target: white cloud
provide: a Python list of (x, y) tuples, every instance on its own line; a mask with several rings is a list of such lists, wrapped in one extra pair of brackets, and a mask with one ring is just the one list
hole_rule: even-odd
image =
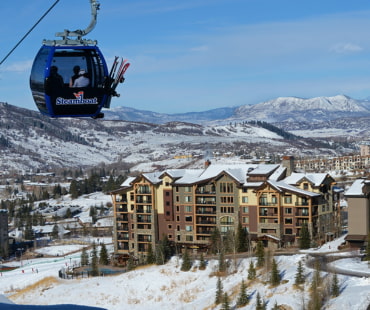
[(32, 60), (29, 60), (25, 61), (21, 61), (12, 63), (3, 67), (2, 70), (2, 71), (7, 72), (13, 72), (17, 73), (24, 72), (30, 72), (32, 65), (33, 61)]
[(340, 43), (335, 45), (330, 48), (330, 51), (340, 54), (344, 54), (351, 53), (360, 52), (364, 49), (360, 46), (352, 43)]

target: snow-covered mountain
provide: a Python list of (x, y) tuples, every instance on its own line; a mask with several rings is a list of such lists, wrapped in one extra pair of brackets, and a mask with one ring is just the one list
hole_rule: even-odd
[(163, 123), (171, 121), (179, 121), (204, 124), (212, 121), (216, 123), (226, 123), (232, 121), (261, 120), (271, 123), (288, 122), (318, 122), (338, 119), (345, 117), (359, 117), (370, 116), (370, 100), (356, 100), (344, 95), (338, 95), (330, 97), (319, 97), (306, 99), (294, 97), (281, 97), (271, 100), (253, 105), (245, 105), (233, 108), (222, 108), (201, 112), (197, 112), (178, 114), (172, 114), (156, 113), (148, 111), (142, 111), (126, 107), (117, 108), (105, 111), (106, 119), (124, 120), (131, 121), (141, 121), (153, 123)]
[(53, 169), (57, 167), (89, 167), (101, 164), (124, 163), (135, 165), (139, 163), (166, 160), (177, 157), (192, 155), (198, 158), (205, 154), (215, 151), (219, 154), (232, 153), (239, 156), (248, 155), (259, 150), (272, 153), (277, 152), (285, 153), (288, 148), (290, 153), (298, 153), (315, 150), (327, 152), (326, 147), (318, 148), (315, 141), (296, 137), (268, 124), (246, 123), (229, 123), (225, 125), (206, 125), (178, 122), (171, 122), (163, 124), (157, 124), (138, 122), (84, 119), (51, 119), (43, 116), (38, 113), (10, 105), (0, 104), (0, 171), (22, 170)]
[[(279, 98), (252, 106), (245, 106), (234, 108), (217, 109), (200, 113), (197, 112), (173, 115), (163, 114), (126, 108), (119, 109), (125, 112), (125, 120), (121, 120), (122, 114), (112, 112), (115, 120), (111, 120), (108, 112), (106, 119), (51, 119), (43, 116), (39, 113), (0, 102), (0, 170), (52, 169), (59, 167), (93, 166), (102, 163), (113, 163), (122, 162), (132, 164), (143, 162), (162, 160), (192, 154), (202, 155), (216, 150), (219, 154), (231, 152), (239, 156), (258, 152), (281, 155), (288, 152), (292, 155), (319, 154), (341, 155), (328, 144), (335, 145), (327, 137), (346, 137), (351, 136), (357, 139), (366, 138), (370, 128), (370, 113), (367, 109), (368, 101), (361, 102), (344, 96), (308, 99), (290, 98)], [(275, 126), (261, 122), (267, 120), (274, 122)], [(320, 143), (319, 138), (325, 138), (325, 144)]]

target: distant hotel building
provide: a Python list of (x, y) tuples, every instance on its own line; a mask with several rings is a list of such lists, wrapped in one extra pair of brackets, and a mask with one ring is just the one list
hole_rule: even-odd
[(236, 229), (239, 223), (248, 231), (252, 241), (264, 240), (266, 246), (296, 245), (303, 224), (307, 224), (313, 238), (319, 242), (327, 240), (338, 234), (340, 230), (339, 195), (335, 188), (334, 178), (327, 174), (305, 174), (292, 172), (293, 158), (285, 157), (282, 165), (264, 164), (208, 165), (203, 169), (169, 169), (161, 172), (143, 173), (136, 177), (130, 177), (123, 183), (121, 188), (111, 193), (114, 206), (114, 244), (116, 256), (146, 256), (150, 244), (154, 250), (159, 240), (166, 235), (170, 241), (181, 247), (206, 250), (209, 245), (212, 233), (216, 228), (222, 233)]

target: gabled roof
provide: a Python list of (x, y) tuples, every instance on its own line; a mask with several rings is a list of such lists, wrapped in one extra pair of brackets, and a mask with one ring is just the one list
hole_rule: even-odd
[(358, 179), (356, 180), (355, 180), (349, 189), (345, 192), (345, 196), (348, 196), (365, 197), (365, 195), (363, 191), (363, 187), (370, 184), (370, 180), (362, 179)]
[(303, 190), (294, 186), (290, 185), (285, 183), (285, 181), (275, 181), (269, 180), (266, 182), (275, 188), (277, 188), (281, 191), (286, 191), (291, 192), (305, 196), (314, 197), (320, 196), (320, 194), (309, 191)]
[(302, 181), (305, 179), (309, 182), (315, 186), (320, 186), (328, 175), (327, 173), (314, 173), (310, 174), (302, 173), (292, 173), (291, 175), (284, 179), (284, 182), (288, 184), (296, 184)]

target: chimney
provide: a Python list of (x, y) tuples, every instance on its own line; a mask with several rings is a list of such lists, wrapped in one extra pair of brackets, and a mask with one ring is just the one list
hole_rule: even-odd
[(208, 159), (206, 160), (204, 166), (205, 164), (205, 169), (206, 169), (211, 165), (211, 161)]
[(282, 166), (286, 168), (287, 170), (286, 175), (289, 176), (294, 172), (294, 157), (292, 156), (283, 156), (282, 159)]

